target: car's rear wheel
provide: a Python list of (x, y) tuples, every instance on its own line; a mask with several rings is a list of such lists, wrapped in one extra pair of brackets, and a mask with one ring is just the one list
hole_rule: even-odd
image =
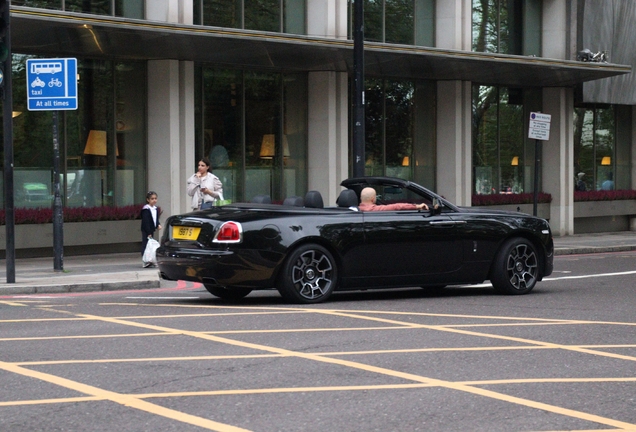
[(329, 298), (336, 286), (338, 273), (335, 261), (331, 253), (322, 246), (315, 244), (305, 244), (292, 251), (285, 262), (279, 279), (278, 288), (279, 292), (286, 300), (296, 303), (316, 303), (324, 301)]
[(221, 287), (216, 285), (204, 284), (206, 290), (215, 296), (227, 300), (239, 300), (250, 294), (252, 290), (247, 288), (227, 288)]
[(496, 258), (491, 271), (491, 281), (495, 291), (502, 294), (517, 295), (529, 293), (533, 289), (537, 282), (539, 273), (538, 260), (538, 254), (534, 245), (526, 239), (518, 238), (513, 238), (505, 242), (499, 251)]

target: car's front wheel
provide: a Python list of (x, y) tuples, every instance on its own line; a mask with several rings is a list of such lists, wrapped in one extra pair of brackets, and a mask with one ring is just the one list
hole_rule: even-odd
[(286, 300), (296, 303), (316, 303), (324, 301), (329, 298), (336, 286), (338, 273), (335, 261), (331, 253), (322, 246), (315, 244), (305, 244), (292, 251), (283, 266), (278, 285), (279, 292)]
[(538, 260), (538, 254), (535, 247), (530, 241), (520, 238), (514, 238), (506, 241), (499, 251), (496, 258), (491, 271), (491, 281), (496, 292), (503, 294), (516, 295), (529, 293), (533, 289), (537, 282), (539, 273)]
[(204, 283), (205, 289), (213, 295), (226, 300), (239, 300), (251, 293), (252, 289), (242, 288), (226, 288), (215, 285), (205, 284)]

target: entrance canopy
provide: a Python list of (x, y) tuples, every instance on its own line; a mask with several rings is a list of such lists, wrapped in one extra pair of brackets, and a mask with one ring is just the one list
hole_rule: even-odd
[[(263, 68), (292, 72), (325, 71), (349, 72), (353, 71), (353, 41), (347, 40), (253, 31), (156, 22), (16, 7), (11, 8), (12, 52), (59, 57), (88, 57), (143, 60), (170, 59), (210, 63), (222, 67)], [(601, 63), (591, 63), (534, 57), (472, 52), (369, 42), (365, 44), (365, 73), (370, 76), (381, 76), (410, 79), (471, 81), (478, 84), (514, 87), (571, 87), (584, 82), (630, 73), (632, 66)]]

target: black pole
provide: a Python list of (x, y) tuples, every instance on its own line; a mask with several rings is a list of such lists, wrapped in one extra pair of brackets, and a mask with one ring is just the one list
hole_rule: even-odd
[(58, 111), (53, 111), (53, 132), (54, 178), (54, 192), (53, 215), (53, 238), (54, 260), (54, 271), (63, 271), (63, 211), (60, 190), (60, 155), (58, 133), (59, 126), (58, 115)]
[(536, 139), (535, 142), (535, 157), (534, 180), (533, 205), (533, 215), (537, 216), (538, 195), (539, 183), (539, 175), (541, 155), (540, 153), (541, 149), (540, 144), (540, 140)]
[(4, 25), (4, 35), (3, 40), (7, 55), (2, 63), (3, 81), (2, 95), (3, 103), (3, 134), (4, 156), (4, 192), (6, 240), (6, 279), (7, 283), (15, 283), (15, 218), (14, 195), (14, 162), (12, 117), (13, 119), (12, 86), (12, 60), (10, 36), (10, 2), (6, 0), (2, 6), (3, 7), (1, 19)]
[(363, 6), (364, 0), (354, 0), (354, 60), (353, 64), (354, 72), (354, 89), (355, 93), (353, 131), (353, 146), (352, 150), (353, 162), (353, 177), (364, 176), (365, 160), (365, 117), (364, 76), (364, 10)]

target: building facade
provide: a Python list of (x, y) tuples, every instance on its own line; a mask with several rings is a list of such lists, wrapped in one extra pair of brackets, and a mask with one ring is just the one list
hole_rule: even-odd
[[(78, 63), (79, 110), (60, 112), (60, 145), (62, 156), (62, 196), (65, 207), (123, 206), (143, 203), (147, 190), (157, 191), (164, 216), (190, 211), (184, 183), (202, 156), (210, 157), (213, 172), (223, 180), (225, 199), (248, 202), (254, 195), (267, 194), (275, 201), (319, 189), (327, 205), (335, 205), (341, 181), (351, 175), (351, 131), (353, 50), (352, 33), (353, 1), (342, 0), (12, 0), (12, 14), (15, 207), (50, 206), (52, 160), (51, 113), (26, 111), (26, 62), (30, 58), (77, 57)], [(534, 192), (535, 156), (540, 159), (539, 190), (551, 194), (550, 223), (556, 235), (575, 234), (574, 191), (578, 172), (589, 189), (636, 189), (634, 109), (636, 93), (630, 67), (634, 55), (626, 41), (635, 41), (636, 2), (580, 0), (365, 0), (365, 174), (411, 178), (460, 205), (470, 205), (474, 194)], [(529, 113), (538, 111), (551, 115), (550, 138), (539, 145), (528, 137)], [(609, 52), (609, 63), (577, 61), (577, 53), (583, 49)]]

